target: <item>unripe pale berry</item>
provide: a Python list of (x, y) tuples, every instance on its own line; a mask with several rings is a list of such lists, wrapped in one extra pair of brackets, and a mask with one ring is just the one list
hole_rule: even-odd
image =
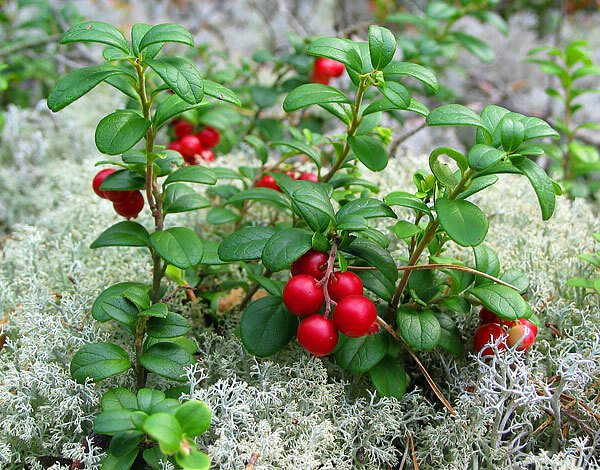
[(333, 321), (324, 317), (323, 315), (311, 315), (301, 321), (297, 331), (297, 339), (301, 346), (306, 350), (316, 356), (324, 356), (332, 353), (337, 345), (339, 336)]
[(219, 143), (220, 139), (220, 134), (218, 130), (209, 126), (207, 126), (198, 132), (197, 136), (200, 140), (203, 146), (209, 148), (215, 147)]
[(144, 204), (144, 199), (140, 191), (133, 191), (133, 193), (129, 199), (123, 202), (119, 202), (113, 203), (113, 207), (118, 214), (129, 219), (137, 217), (143, 208)]
[(507, 343), (509, 347), (516, 347), (516, 349), (520, 351), (527, 350), (534, 344), (536, 336), (536, 332), (528, 325), (523, 323), (519, 323), (509, 328), (508, 333)]
[(351, 295), (342, 298), (335, 307), (333, 313), (334, 322), (339, 331), (345, 335), (351, 337), (359, 337), (368, 334), (371, 330), (373, 323), (376, 322), (377, 316), (376, 307), (370, 299), (361, 295)]
[(500, 337), (503, 341), (499, 343), (498, 350), (506, 349), (506, 341), (507, 335), (504, 329), (500, 325), (493, 323), (488, 323), (479, 326), (475, 332), (473, 338), (474, 349), (479, 352), (484, 356), (493, 355), (493, 349), (489, 346), (485, 346), (491, 342), (496, 342)]
[(176, 139), (180, 140), (184, 137), (192, 134), (194, 130), (194, 126), (190, 122), (183, 120), (177, 120), (173, 125), (173, 131)]
[(363, 295), (363, 283), (359, 276), (352, 272), (335, 272), (329, 279), (327, 285), (329, 295), (334, 302), (338, 302), (343, 298), (350, 295)]
[(324, 301), (324, 295), (321, 287), (317, 285), (317, 281), (312, 276), (306, 275), (299, 275), (291, 278), (284, 287), (282, 296), (284, 304), (290, 312), (298, 316), (306, 316), (316, 314), (322, 306)]
[(311, 276), (316, 279), (321, 279), (325, 273), (327, 263), (329, 256), (327, 253), (313, 250), (310, 250), (291, 264), (291, 272), (293, 276), (304, 274)]
[(94, 176), (93, 183), (93, 190), (99, 197), (103, 198), (107, 198), (106, 192), (99, 189), (104, 181), (108, 176), (116, 171), (115, 169), (103, 169)]

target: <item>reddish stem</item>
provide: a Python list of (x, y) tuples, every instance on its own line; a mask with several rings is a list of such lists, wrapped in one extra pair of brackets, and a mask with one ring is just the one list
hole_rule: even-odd
[(337, 254), (337, 244), (335, 240), (333, 240), (331, 249), (327, 264), (325, 273), (322, 278), (318, 281), (317, 285), (322, 288), (325, 300), (325, 312), (324, 314), (325, 318), (329, 318), (329, 316), (332, 310), (332, 305), (334, 308), (337, 303), (332, 300), (329, 294), (327, 285), (330, 278), (333, 274), (334, 270), (336, 254)]

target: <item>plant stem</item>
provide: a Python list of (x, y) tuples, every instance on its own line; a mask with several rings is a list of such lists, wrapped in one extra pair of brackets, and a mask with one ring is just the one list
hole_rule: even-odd
[[(361, 78), (352, 111), (352, 118), (347, 131), (347, 137), (355, 136), (354, 135), (362, 120), (360, 113), (360, 109), (364, 95), (369, 86), (369, 84), (366, 78)], [(344, 163), (350, 151), (350, 146), (347, 139), (346, 139), (343, 151), (332, 168), (320, 181), (325, 183), (329, 181), (341, 167)]]
[[(430, 221), (425, 230), (424, 234), (419, 243), (411, 254), (408, 262), (408, 266), (412, 266), (416, 265), (423, 251), (428, 247), (436, 232), (439, 225), (439, 221), (437, 218)], [(398, 308), (401, 297), (408, 283), (412, 269), (405, 270), (392, 299), (388, 307), (388, 314), (393, 315)], [(466, 170), (458, 184), (453, 189), (447, 197), (452, 200), (456, 198), (464, 188), (466, 184), (470, 179), (473, 174), (473, 169)]]
[[(574, 137), (571, 127), (572, 115), (572, 110), (571, 101), (572, 101), (570, 84), (563, 86), (565, 95), (565, 126), (567, 141), (566, 150), (563, 157), (563, 176), (564, 180), (569, 180), (571, 177), (571, 147)], [(566, 71), (567, 75), (570, 75), (570, 68), (566, 65)]]
[(328, 260), (325, 273), (322, 278), (318, 281), (317, 285), (322, 288), (325, 300), (325, 307), (324, 314), (325, 318), (329, 318), (331, 311), (333, 306), (337, 305), (337, 303), (331, 299), (328, 290), (328, 282), (333, 274), (335, 264), (335, 260), (337, 252), (337, 243), (335, 239), (332, 241), (332, 245)]

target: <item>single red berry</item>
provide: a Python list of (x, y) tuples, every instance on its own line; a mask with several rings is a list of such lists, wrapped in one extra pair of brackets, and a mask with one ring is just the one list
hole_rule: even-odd
[(303, 180), (315, 182), (315, 183), (318, 182), (318, 177), (315, 173), (311, 173), (310, 172), (306, 173), (301, 173), (301, 175), (296, 179), (301, 180)]
[(500, 324), (503, 322), (502, 321), (497, 315), (486, 308), (482, 307), (479, 313), (479, 316), (482, 324), (493, 323)]
[(292, 179), (296, 179), (295, 172), (294, 170), (289, 170), (285, 172), (287, 176), (288, 176)]
[(108, 191), (104, 191), (106, 198), (112, 202), (119, 203), (126, 202), (132, 198), (135, 191), (131, 190), (119, 191), (112, 190)]
[(329, 83), (330, 77), (327, 75), (323, 75), (319, 73), (315, 70), (313, 70), (310, 76), (310, 82), (312, 83), (316, 83), (328, 85)]
[(515, 320), (516, 325), (517, 324), (522, 324), (528, 326), (533, 332), (535, 337), (538, 333), (538, 327), (533, 323), (526, 319), (522, 318)]
[(296, 260), (291, 266), (291, 272), (293, 276), (304, 274), (308, 275), (316, 279), (321, 279), (325, 273), (327, 263), (329, 256), (327, 253), (313, 250), (309, 250), (309, 251)]
[(170, 143), (167, 148), (171, 150), (178, 151), (176, 152), (182, 153), (182, 149), (181, 142), (177, 140)]
[(202, 149), (199, 154), (200, 159), (207, 162), (214, 162), (216, 157), (212, 150), (208, 149)]
[(502, 342), (499, 343), (498, 350), (506, 349), (506, 341), (507, 335), (504, 329), (500, 325), (493, 323), (488, 323), (479, 326), (476, 330), (473, 337), (473, 344), (476, 351), (480, 352), (484, 356), (493, 355), (493, 350), (490, 346), (486, 346), (489, 342), (495, 342), (502, 337)]
[[(530, 325), (523, 323), (519, 323), (509, 328), (508, 333), (507, 343), (510, 348), (517, 346), (516, 349), (520, 351), (527, 350), (534, 344), (537, 332)], [(523, 322), (528, 320), (520, 319), (519, 321)]]
[(215, 147), (219, 143), (220, 139), (220, 134), (218, 130), (212, 127), (207, 126), (198, 132), (197, 136), (200, 140), (203, 146), (209, 148)]
[(99, 172), (96, 175), (93, 179), (93, 190), (99, 197), (103, 198), (107, 198), (106, 192), (99, 189), (104, 181), (108, 176), (116, 171), (115, 169), (104, 169)]
[(317, 313), (323, 304), (324, 300), (324, 294), (314, 277), (305, 274), (292, 277), (286, 284), (283, 290), (283, 301), (287, 309), (292, 313), (299, 316), (307, 316)]
[(369, 335), (378, 333), (380, 330), (380, 325), (375, 321), (369, 328), (368, 332), (366, 333)]
[(133, 191), (131, 198), (123, 202), (119, 202), (113, 203), (113, 207), (118, 214), (129, 219), (137, 217), (143, 208), (144, 204), (144, 199), (140, 191)]
[(318, 315), (312, 315), (302, 320), (297, 330), (297, 338), (300, 345), (306, 350), (316, 356), (322, 356), (330, 354), (333, 352), (338, 342), (338, 333), (333, 321), (317, 314)]
[(321, 76), (335, 77), (339, 77), (343, 74), (345, 69), (344, 64), (329, 58), (318, 58), (315, 60), (314, 69), (315, 73)]
[(335, 272), (328, 280), (327, 286), (329, 294), (332, 300), (339, 302), (341, 299), (350, 295), (363, 295), (363, 283), (359, 276), (352, 272)]
[(369, 333), (373, 324), (377, 318), (377, 314), (376, 307), (370, 299), (361, 295), (349, 295), (341, 299), (334, 308), (333, 317), (336, 326), (340, 332), (349, 337), (358, 337), (363, 336)]
[(192, 134), (194, 130), (194, 126), (190, 122), (183, 120), (176, 120), (173, 125), (173, 131), (176, 139), (180, 140), (184, 137)]
[(199, 138), (194, 135), (187, 135), (180, 140), (181, 152), (184, 157), (190, 157), (200, 153), (203, 148)]
[(281, 192), (281, 188), (278, 185), (275, 179), (270, 175), (265, 175), (259, 179), (254, 185), (255, 187), (259, 187), (268, 188)]

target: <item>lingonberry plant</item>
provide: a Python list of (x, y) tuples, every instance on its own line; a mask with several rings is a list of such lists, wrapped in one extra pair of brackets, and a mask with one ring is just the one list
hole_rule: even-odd
[[(185, 382), (185, 368), (192, 363), (195, 343), (185, 336), (190, 329), (187, 319), (169, 309), (162, 280), (167, 270), (195, 268), (206, 261), (202, 242), (193, 230), (185, 227), (165, 227), (166, 215), (209, 207), (209, 201), (185, 183), (216, 184), (216, 174), (200, 166), (185, 166), (181, 153), (154, 145), (158, 130), (174, 116), (204, 104), (206, 95), (239, 105), (234, 94), (218, 84), (204, 80), (191, 62), (179, 57), (156, 58), (167, 42), (194, 45), (188, 30), (174, 24), (133, 24), (130, 43), (120, 31), (108, 24), (94, 21), (80, 24), (66, 32), (60, 43), (91, 42), (107, 45), (102, 55), (108, 63), (79, 69), (60, 79), (48, 97), (48, 106), (53, 111), (59, 111), (88, 92), (102, 82), (108, 83), (136, 102), (137, 109), (120, 109), (102, 119), (97, 126), (95, 137), (97, 148), (106, 155), (121, 155), (121, 161), (106, 160), (99, 163), (122, 167), (102, 170), (93, 180), (93, 189), (99, 196), (113, 201), (115, 210), (128, 219), (137, 217), (144, 203), (140, 190), (144, 192), (155, 225), (152, 232), (137, 222), (123, 221), (108, 228), (92, 244), (92, 248), (115, 246), (143, 247), (149, 250), (153, 265), (152, 279), (147, 283), (126, 281), (109, 287), (102, 292), (92, 305), (92, 316), (99, 322), (115, 321), (131, 339), (135, 359), (132, 365), (128, 352), (118, 345), (109, 342), (84, 345), (72, 358), (71, 371), (74, 379), (99, 381), (134, 369), (137, 395), (123, 388), (112, 389), (102, 397), (102, 413), (94, 421), (94, 432), (113, 436), (102, 468), (129, 468), (142, 458), (155, 468), (161, 459), (187, 469), (205, 469), (211, 466), (207, 456), (197, 450), (193, 438), (207, 430), (210, 423), (210, 409), (200, 401), (178, 402), (178, 387), (166, 393), (146, 388), (147, 373), (156, 374), (176, 382)], [(144, 142), (143, 148), (133, 149), (140, 141)]]
[[(265, 203), (277, 209), (271, 223), (244, 222), (220, 244), (218, 254), (223, 261), (243, 263), (255, 284), (244, 301), (240, 329), (241, 340), (250, 352), (262, 358), (277, 353), (296, 336), (302, 348), (317, 356), (332, 354), (337, 364), (351, 373), (367, 373), (380, 394), (401, 397), (407, 388), (407, 376), (401, 363), (399, 343), (411, 354), (439, 398), (445, 400), (414, 353), (439, 347), (457, 355), (463, 351), (462, 339), (452, 319), (453, 313), (468, 314), (474, 305), (483, 305), (501, 320), (522, 324), (520, 318), (539, 323), (524, 297), (529, 282), (519, 270), (502, 270), (496, 252), (483, 244), (488, 230), (488, 218), (469, 198), (497, 182), (498, 174), (509, 173), (527, 176), (539, 200), (544, 221), (552, 215), (559, 188), (531, 158), (542, 152), (531, 140), (559, 136), (545, 121), (489, 105), (479, 114), (462, 105), (445, 105), (431, 111), (413, 99), (401, 81), (408, 76), (419, 80), (434, 91), (439, 88), (433, 73), (418, 64), (395, 61), (396, 43), (394, 35), (383, 27), (371, 26), (367, 43), (334, 38), (320, 38), (308, 45), (307, 53), (343, 63), (355, 90), (353, 99), (337, 88), (315, 83), (302, 85), (289, 92), (282, 105), (288, 114), (316, 104), (337, 118), (346, 130), (335, 137), (316, 137), (310, 131), (291, 130), (294, 139), (271, 144), (287, 150), (275, 165), (267, 166), (268, 152), (264, 141), (251, 139), (263, 166), (257, 171), (245, 167), (240, 172), (260, 183), (226, 196), (226, 204)], [(414, 176), (416, 193), (393, 191), (382, 200), (372, 196), (380, 189), (360, 176), (359, 163), (376, 172), (387, 167), (386, 133), (379, 126), (382, 111), (409, 110), (425, 115), (430, 126), (469, 126), (476, 129), (475, 143), (464, 153), (448, 147), (436, 148), (429, 157), (429, 171), (419, 169)], [(281, 164), (299, 152), (315, 165), (318, 182), (293, 179), (281, 169)], [(473, 249), (475, 262), (473, 267), (444, 253), (449, 241)], [(413, 216), (387, 227), (396, 241), (393, 245), (381, 224), (375, 225), (373, 219), (398, 219), (394, 206)], [(270, 294), (248, 304), (259, 285)], [(398, 244), (406, 246), (408, 257), (394, 258)], [(273, 274), (290, 269), (292, 276), (286, 283)], [(427, 264), (419, 264), (425, 252), (429, 258)], [(514, 344), (523, 337), (514, 332)], [(326, 152), (327, 147), (333, 148), (333, 158)], [(496, 329), (507, 335), (500, 323)], [(266, 173), (270, 184), (263, 184)], [(482, 346), (490, 340), (484, 336)]]
[(543, 145), (546, 154), (552, 158), (564, 181), (565, 187), (572, 196), (588, 197), (600, 187), (596, 176), (600, 174), (600, 154), (595, 146), (581, 142), (580, 132), (585, 129), (600, 130), (600, 125), (596, 122), (577, 122), (577, 115), (584, 107), (578, 100), (587, 93), (597, 93), (599, 89), (575, 84), (585, 77), (600, 75), (600, 67), (593, 64), (591, 53), (587, 49), (588, 44), (584, 41), (576, 41), (568, 45), (564, 50), (550, 46), (543, 46), (530, 50), (529, 55), (534, 56), (544, 51), (546, 55), (544, 58), (532, 57), (527, 60), (540, 65), (540, 70), (555, 77), (558, 88), (548, 87), (545, 92), (553, 99), (560, 103), (561, 115), (553, 124), (561, 134), (561, 142)]
[[(600, 294), (600, 275), (595, 275), (588, 278), (579, 277), (575, 277), (568, 280), (568, 285), (581, 288), (588, 290), (592, 293)], [(594, 253), (583, 253), (579, 255), (579, 258), (587, 263), (597, 271), (600, 271), (600, 248)], [(600, 232), (595, 232), (593, 236), (596, 242), (600, 243)]]

